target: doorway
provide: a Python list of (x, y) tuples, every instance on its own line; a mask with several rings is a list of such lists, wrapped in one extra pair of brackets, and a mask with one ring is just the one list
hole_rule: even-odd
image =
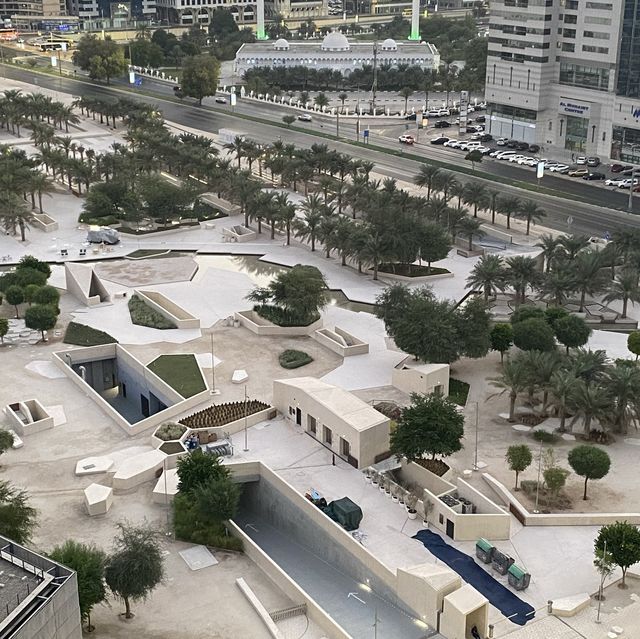
[(302, 418), (302, 413), (300, 408), (296, 408), (296, 425), (301, 426)]
[(349, 458), (350, 454), (350, 444), (348, 441), (341, 437), (340, 440), (340, 454), (344, 457)]
[(141, 411), (144, 417), (149, 417), (150, 412), (149, 411), (149, 401), (147, 397), (141, 394), (140, 396), (141, 402)]
[(454, 521), (453, 523), (451, 520), (447, 519), (446, 522), (446, 533), (450, 538), (454, 539), (455, 529)]

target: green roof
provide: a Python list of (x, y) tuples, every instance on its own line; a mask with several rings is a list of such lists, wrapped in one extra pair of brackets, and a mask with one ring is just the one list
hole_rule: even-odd
[(486, 552), (489, 552), (493, 547), (493, 546), (490, 542), (483, 538), (479, 538), (476, 543), (476, 545)]
[(524, 570), (514, 564), (512, 564), (507, 571), (519, 580), (522, 580), (526, 574)]

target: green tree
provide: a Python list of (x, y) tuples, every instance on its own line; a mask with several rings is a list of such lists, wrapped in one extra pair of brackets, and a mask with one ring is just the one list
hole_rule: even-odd
[(1, 455), (13, 446), (14, 442), (14, 438), (12, 434), (8, 431), (0, 428), (0, 455)]
[(628, 350), (636, 356), (636, 360), (637, 362), (640, 355), (640, 331), (633, 331), (628, 335), (627, 342), (627, 346)]
[(518, 481), (519, 473), (527, 469), (530, 465), (533, 459), (531, 450), (528, 445), (523, 444), (521, 445), (511, 445), (507, 450), (506, 457), (510, 470), (515, 471), (515, 485), (514, 490), (519, 490)]
[(500, 352), (501, 356), (501, 363), (504, 363), (504, 353), (508, 351), (513, 344), (513, 330), (511, 324), (505, 323), (497, 323), (492, 328), (489, 336), (491, 349)]
[(553, 466), (543, 470), (543, 475), (545, 483), (550, 493), (550, 501), (555, 502), (557, 499), (560, 491), (565, 485), (569, 472), (565, 469)]
[(24, 301), (30, 305), (33, 303), (35, 296), (41, 287), (35, 284), (30, 284), (23, 288), (24, 294)]
[(192, 493), (200, 518), (206, 523), (216, 525), (233, 518), (237, 512), (241, 492), (240, 486), (227, 477), (210, 481), (206, 483), (197, 485)]
[(547, 321), (544, 310), (541, 308), (532, 304), (525, 304), (517, 307), (512, 314), (510, 318), (511, 325), (514, 325), (520, 322), (531, 319), (538, 319)]
[(418, 226), (418, 238), (420, 259), (426, 261), (428, 265), (428, 273), (431, 273), (431, 264), (447, 257), (452, 245), (449, 235), (441, 225), (434, 223), (428, 222)]
[(73, 55), (74, 64), (87, 71), (92, 79), (106, 79), (108, 85), (111, 78), (124, 73), (127, 67), (122, 48), (108, 36), (101, 38), (94, 34), (88, 34), (81, 38)]
[(555, 349), (555, 342), (553, 329), (543, 320), (534, 318), (515, 323), (513, 326), (513, 334), (514, 344), (522, 350), (527, 351), (533, 350), (542, 351), (550, 351)]
[(7, 303), (14, 306), (16, 314), (16, 319), (20, 318), (19, 317), (19, 305), (24, 303), (24, 290), (21, 286), (13, 285), (8, 288), (5, 292), (5, 296)]
[(588, 438), (590, 434), (591, 422), (595, 418), (606, 422), (611, 405), (611, 399), (608, 389), (595, 384), (589, 384), (583, 378), (576, 382), (570, 397), (570, 405), (575, 415), (574, 421), (579, 417), (583, 418), (584, 430), (584, 434)]
[(296, 119), (295, 116), (291, 115), (286, 115), (282, 117), (283, 124), (284, 123), (290, 128), (293, 123), (294, 123)]
[(81, 543), (68, 539), (63, 545), (54, 548), (50, 555), (53, 560), (61, 563), (75, 571), (77, 575), (78, 593), (81, 617), (86, 622), (90, 633), (95, 628), (91, 624), (90, 614), (94, 606), (106, 600), (106, 589), (104, 581), (104, 569), (106, 558), (106, 554), (95, 546)]
[(220, 64), (216, 58), (208, 54), (201, 54), (186, 58), (183, 63), (182, 85), (181, 83), (182, 90), (186, 96), (190, 96), (197, 99), (200, 106), (204, 97), (215, 95), (217, 90), (220, 71)]
[(158, 174), (150, 174), (140, 178), (138, 184), (138, 191), (146, 211), (149, 216), (160, 220), (166, 227), (171, 220), (178, 219), (188, 212), (188, 205), (194, 201), (195, 197), (193, 192), (189, 187), (173, 185)]
[(526, 220), (526, 235), (529, 235), (530, 231), (530, 226), (532, 222), (536, 223), (542, 220), (546, 216), (546, 212), (534, 201), (530, 200), (525, 200), (516, 213), (516, 217), (521, 218)]
[[(0, 344), (4, 344), (4, 338), (8, 332), (9, 328), (9, 323), (7, 318), (0, 317)], [(1, 303), (1, 295), (0, 297), (0, 305)]]
[(472, 150), (466, 154), (464, 160), (472, 162), (472, 171), (475, 171), (475, 165), (476, 163), (480, 164), (482, 162), (483, 158), (482, 152), (478, 150)]
[(587, 484), (590, 479), (595, 480), (600, 479), (607, 475), (611, 465), (611, 461), (609, 455), (603, 450), (591, 445), (581, 445), (573, 448), (568, 455), (568, 461), (574, 472), (580, 476), (584, 477), (584, 489), (583, 500), (587, 500)]
[(0, 534), (20, 544), (24, 544), (30, 541), (33, 532), (37, 526), (37, 511), (29, 505), (28, 496), (26, 492), (15, 488), (10, 482), (0, 480)]
[(414, 93), (414, 89), (410, 87), (403, 87), (399, 92), (400, 97), (404, 99), (404, 112), (407, 113), (408, 111), (408, 100)]
[(132, 616), (130, 605), (131, 601), (144, 600), (160, 583), (164, 576), (164, 563), (159, 533), (147, 525), (135, 526), (123, 522), (117, 524), (119, 532), (114, 541), (114, 553), (108, 557), (105, 566), (105, 579), (108, 586), (115, 596), (121, 598), (125, 605), (125, 618), (129, 620)]
[(26, 268), (33, 269), (42, 272), (48, 279), (51, 274), (51, 269), (48, 263), (42, 261), (31, 255), (24, 255), (20, 260), (16, 268), (19, 270)]
[(640, 301), (639, 273), (634, 269), (628, 268), (624, 268), (610, 285), (609, 290), (603, 298), (604, 302), (609, 303), (619, 300), (623, 301), (623, 306), (621, 318), (626, 318), (628, 303), (630, 300), (634, 304)]
[(418, 174), (414, 179), (414, 183), (418, 186), (423, 188), (427, 188), (427, 201), (430, 201), (431, 192), (434, 188), (436, 179), (442, 170), (439, 167), (428, 164), (422, 164)]
[(220, 463), (220, 458), (213, 455), (205, 454), (198, 448), (188, 455), (181, 457), (178, 461), (177, 467), (178, 483), (178, 491), (181, 493), (192, 493), (198, 486), (229, 478), (231, 473), (228, 468)]
[(595, 542), (595, 550), (604, 552), (606, 546), (606, 552), (611, 555), (611, 559), (615, 565), (619, 566), (622, 572), (622, 580), (619, 588), (626, 588), (626, 574), (628, 567), (640, 561), (640, 530), (634, 525), (624, 522), (617, 521), (613, 524), (606, 525), (601, 528)]
[(436, 393), (430, 395), (413, 393), (411, 397), (411, 405), (403, 409), (395, 430), (391, 435), (391, 451), (399, 457), (404, 457), (411, 461), (417, 461), (429, 454), (433, 460), (437, 456), (448, 456), (462, 449), (462, 439), (464, 435), (464, 418), (457, 409), (456, 405), (446, 397)]
[(468, 251), (473, 251), (473, 241), (474, 237), (482, 237), (486, 234), (480, 228), (482, 223), (479, 219), (468, 216), (464, 216), (458, 223), (458, 232), (462, 235), (466, 236), (468, 240)]
[(553, 330), (558, 341), (564, 345), (568, 354), (570, 348), (575, 348), (584, 346), (587, 342), (591, 333), (591, 329), (582, 318), (575, 315), (569, 315), (556, 321), (553, 326)]
[(566, 415), (568, 407), (575, 391), (575, 387), (578, 381), (573, 371), (567, 370), (557, 370), (551, 376), (548, 387), (553, 397), (553, 403), (556, 407), (558, 412), (558, 416), (560, 420), (559, 431), (565, 432)]
[(481, 257), (475, 265), (467, 279), (466, 288), (479, 289), (483, 291), (485, 301), (488, 301), (490, 296), (496, 295), (498, 291), (503, 290), (505, 285), (505, 272), (503, 262), (500, 256), (488, 254)]
[(329, 100), (325, 94), (323, 93), (320, 93), (314, 97), (314, 102), (321, 110), (329, 105)]
[(60, 300), (60, 294), (57, 288), (46, 284), (45, 286), (39, 287), (32, 299), (33, 302), (37, 304), (48, 305), (57, 308)]
[(518, 394), (526, 390), (529, 384), (529, 376), (528, 371), (519, 357), (513, 359), (509, 359), (504, 364), (502, 374), (500, 377), (490, 379), (490, 384), (498, 388), (502, 389), (499, 394), (509, 393), (509, 422), (513, 422), (515, 414), (515, 406)]
[(525, 303), (527, 291), (527, 288), (536, 286), (540, 282), (541, 275), (535, 258), (528, 257), (519, 255), (507, 258), (506, 263), (507, 268), (506, 273), (506, 280), (514, 289), (516, 296), (516, 304)]
[(491, 324), (491, 317), (489, 312), (487, 303), (481, 298), (476, 296), (468, 300), (464, 305), (457, 309), (458, 327), (461, 354), (467, 357), (476, 358), (480, 358), (486, 356), (491, 346), (490, 338)]
[(583, 311), (587, 295), (592, 297), (605, 289), (608, 283), (607, 275), (603, 268), (604, 267), (603, 258), (600, 252), (594, 251), (580, 251), (572, 260), (572, 267), (574, 271), (575, 290), (580, 293), (580, 303), (579, 312)]
[(24, 317), (26, 326), (33, 330), (39, 330), (42, 336), (42, 340), (46, 342), (45, 334), (44, 332), (52, 329), (55, 327), (57, 320), (57, 316), (56, 309), (48, 305), (37, 304), (30, 307), (25, 311)]

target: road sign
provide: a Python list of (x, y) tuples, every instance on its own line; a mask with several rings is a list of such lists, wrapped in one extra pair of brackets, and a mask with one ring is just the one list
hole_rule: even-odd
[(141, 86), (143, 81), (142, 82), (142, 78), (136, 78), (135, 81), (135, 86)]
[(235, 93), (231, 93), (230, 96), (230, 104), (232, 107), (236, 106), (237, 102), (237, 98)]
[(536, 168), (536, 176), (538, 180), (542, 178), (544, 175), (545, 161), (541, 161), (537, 163)]
[(134, 71), (130, 71), (129, 74), (129, 83), (131, 84), (135, 84), (136, 79)]
[(369, 129), (365, 129), (363, 132), (363, 136), (364, 138), (368, 138), (369, 136)]

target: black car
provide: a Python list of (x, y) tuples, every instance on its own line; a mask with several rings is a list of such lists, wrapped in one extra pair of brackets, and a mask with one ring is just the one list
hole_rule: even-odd
[(411, 120), (415, 121), (417, 116), (417, 114), (415, 113), (413, 113), (408, 115), (403, 119), (407, 120)]
[(627, 177), (631, 177), (633, 174), (635, 169), (631, 168), (621, 172), (622, 175)]
[(430, 144), (438, 145), (442, 145), (443, 144), (449, 140), (449, 138), (444, 136), (440, 136), (436, 138), (435, 138), (430, 141)]
[(492, 135), (487, 133), (483, 133), (479, 138), (479, 141), (484, 142), (486, 142), (493, 141), (493, 137)]
[(451, 126), (451, 123), (447, 121), (441, 120), (442, 121), (438, 121), (434, 124), (434, 128), (447, 128)]
[(584, 176), (583, 177), (584, 180), (601, 180), (605, 179), (606, 175), (600, 172), (590, 172), (590, 173)]
[(508, 148), (513, 149), (515, 149), (519, 143), (517, 140), (508, 140), (508, 141), (505, 146)]
[(475, 122), (480, 123), (485, 123), (486, 121), (486, 116), (482, 115), (475, 118)]
[(524, 151), (529, 149), (529, 144), (525, 142), (520, 142), (516, 145), (515, 149), (520, 151)]
[(537, 153), (541, 150), (540, 149), (539, 145), (535, 144), (530, 144), (528, 150), (533, 153)]

